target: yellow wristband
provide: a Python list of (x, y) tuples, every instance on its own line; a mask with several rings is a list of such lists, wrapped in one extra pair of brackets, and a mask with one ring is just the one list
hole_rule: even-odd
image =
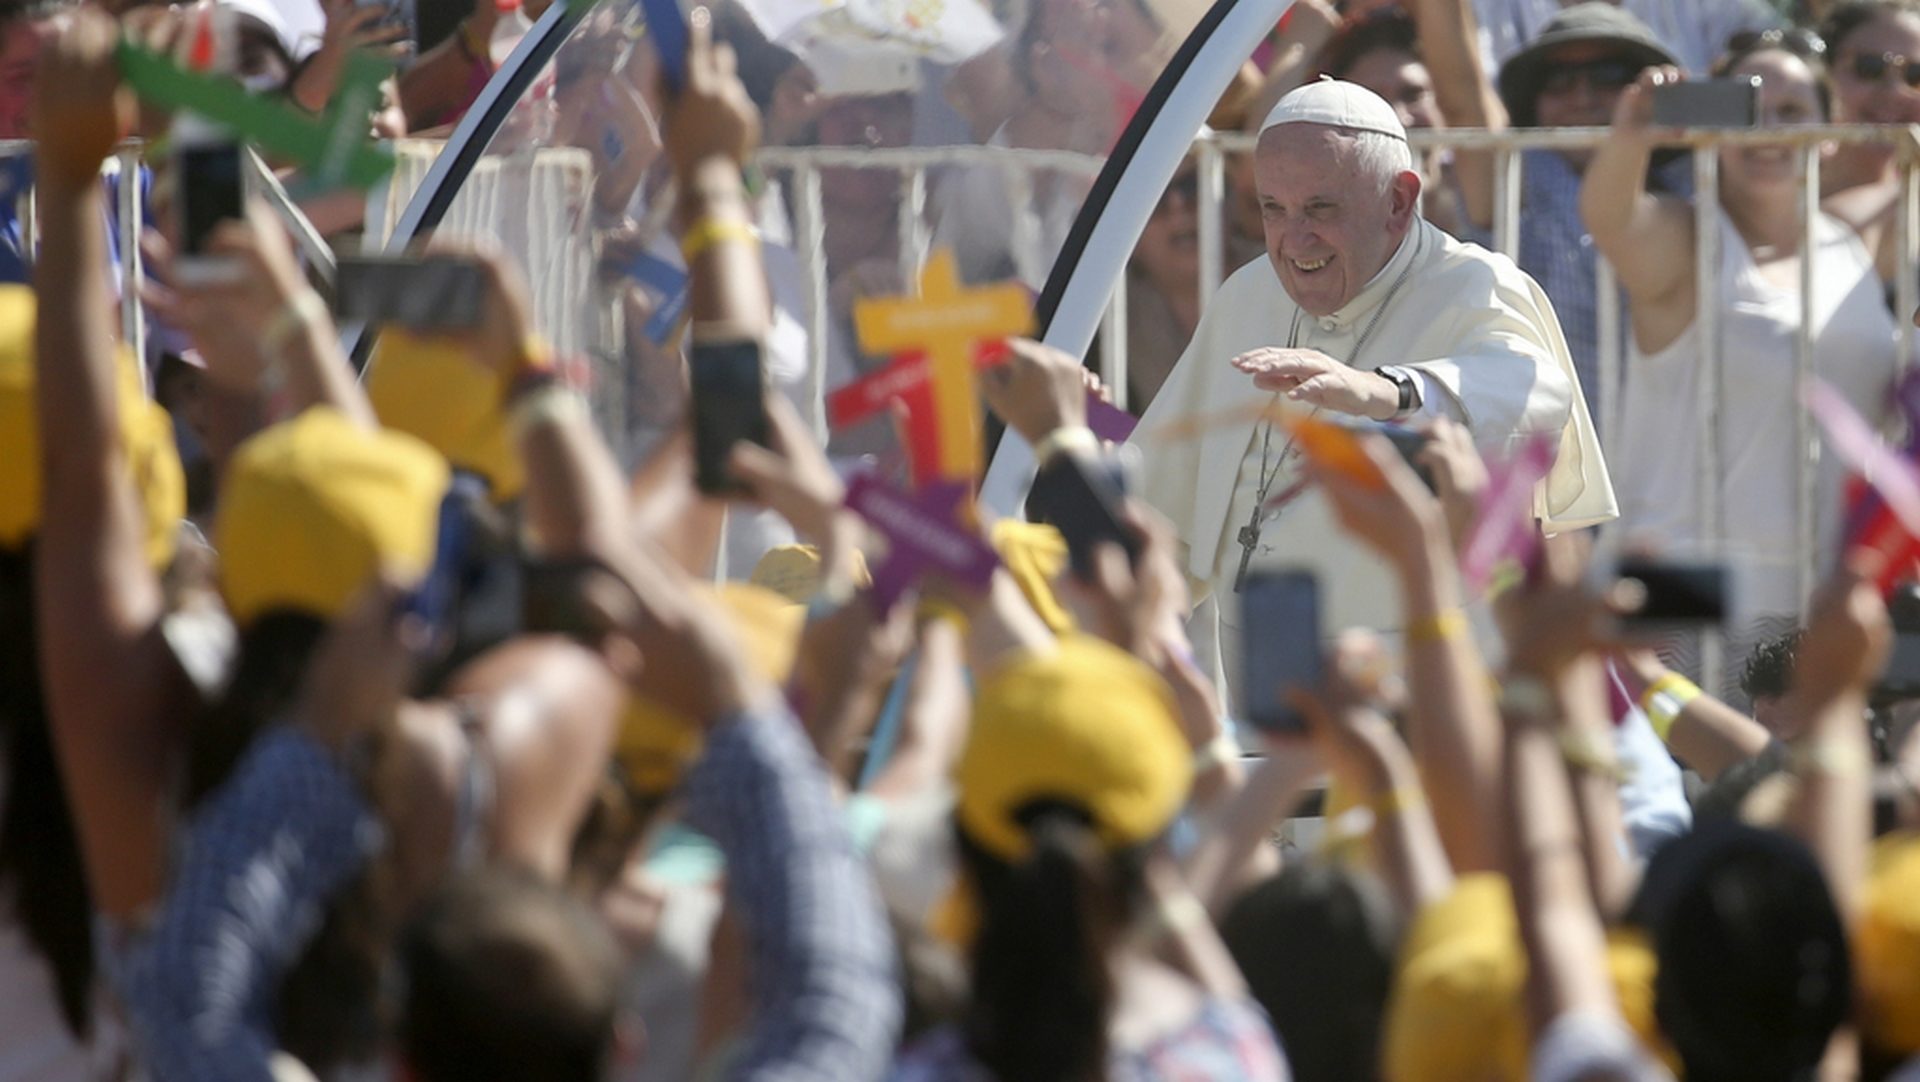
[(1701, 690), (1686, 677), (1678, 673), (1669, 672), (1652, 682), (1641, 695), (1640, 704), (1657, 736), (1666, 744), (1673, 724), (1686, 705), (1701, 695)]
[(1377, 819), (1385, 819), (1425, 805), (1426, 801), (1423, 790), (1416, 786), (1389, 789), (1375, 796), (1367, 805)]
[(951, 623), (964, 634), (970, 629), (970, 619), (967, 613), (958, 606), (942, 599), (923, 595), (918, 601), (916, 615), (918, 619), (926, 621), (945, 620)]
[(1448, 608), (1414, 622), (1406, 628), (1406, 639), (1413, 644), (1431, 644), (1457, 640), (1467, 635), (1470, 629), (1466, 615), (1458, 608)]
[(681, 241), (682, 256), (689, 267), (703, 254), (716, 244), (730, 241), (757, 245), (759, 238), (757, 230), (747, 223), (740, 220), (710, 217), (701, 219), (688, 228)]
[(1627, 780), (1623, 766), (1620, 762), (1611, 739), (1603, 734), (1586, 730), (1568, 729), (1560, 735), (1560, 744), (1563, 757), (1568, 766), (1575, 771), (1609, 779), (1618, 783)]
[(1794, 773), (1799, 775), (1822, 774), (1832, 778), (1847, 780), (1864, 778), (1873, 770), (1871, 754), (1857, 745), (1817, 739), (1790, 747), (1787, 756), (1787, 764)]

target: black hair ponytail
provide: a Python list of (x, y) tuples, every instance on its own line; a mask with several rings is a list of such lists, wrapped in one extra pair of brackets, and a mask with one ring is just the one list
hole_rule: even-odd
[(1050, 801), (1022, 810), (1032, 848), (1024, 860), (1009, 865), (985, 853), (962, 835), (960, 847), (977, 884), (982, 920), (972, 955), (973, 989), (964, 1027), (971, 1052), (1001, 1082), (1095, 1082), (1106, 1077), (1107, 1031), (1114, 993), (1108, 958), (1130, 910), (1130, 898), (1138, 889), (1138, 863), (1106, 853), (1083, 812)]
[(74, 1036), (86, 1039), (91, 1029), (90, 997), (94, 974), (90, 895), (76, 832), (54, 750), (39, 677), (33, 604), (32, 561), (27, 552), (0, 552), (0, 627), (13, 629), (0, 656), (0, 764), (4, 764), (4, 802), (0, 804), (0, 883), (27, 938), (51, 966), (61, 1016)]

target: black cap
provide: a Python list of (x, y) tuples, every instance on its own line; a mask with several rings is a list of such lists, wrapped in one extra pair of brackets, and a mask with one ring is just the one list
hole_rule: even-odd
[(1563, 46), (1598, 42), (1612, 46), (1622, 58), (1641, 67), (1680, 64), (1641, 19), (1605, 0), (1590, 0), (1562, 9), (1532, 42), (1508, 59), (1499, 72), (1498, 90), (1514, 126), (1529, 127), (1536, 125), (1535, 102), (1550, 69), (1549, 55)]

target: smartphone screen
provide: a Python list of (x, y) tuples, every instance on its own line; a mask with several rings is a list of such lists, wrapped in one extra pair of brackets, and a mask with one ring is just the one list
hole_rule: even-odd
[(379, 257), (342, 258), (338, 265), (334, 309), (341, 322), (364, 322), (370, 325), (391, 324), (426, 333), (471, 330), (480, 323), (486, 284), (485, 268), (470, 259), (446, 256), (389, 258)]
[(1294, 733), (1305, 731), (1305, 720), (1284, 701), (1287, 693), (1296, 688), (1314, 690), (1321, 684), (1322, 654), (1319, 584), (1313, 573), (1303, 570), (1251, 573), (1241, 595), (1243, 690), (1247, 719), (1255, 727), (1269, 732)]
[(1758, 121), (1759, 77), (1745, 76), (1665, 84), (1652, 89), (1652, 121), (1658, 127), (1729, 128), (1752, 128)]
[(245, 210), (240, 145), (235, 142), (183, 146), (177, 152), (181, 215), (181, 253), (189, 257), (203, 255), (209, 235), (222, 222), (241, 218)]
[(1665, 562), (1641, 559), (1621, 560), (1617, 573), (1620, 580), (1633, 584), (1643, 598), (1638, 610), (1623, 618), (1623, 622), (1640, 629), (1650, 626), (1679, 627), (1719, 624), (1725, 616), (1728, 587), (1728, 574), (1725, 565), (1693, 562)]
[(690, 353), (690, 375), (696, 482), (701, 491), (711, 494), (738, 492), (743, 488), (727, 469), (727, 459), (735, 443), (744, 440), (767, 446), (770, 438), (765, 405), (760, 342), (751, 340), (720, 342), (695, 342)]
[(1093, 571), (1093, 552), (1099, 543), (1112, 542), (1122, 546), (1130, 563), (1138, 560), (1141, 542), (1120, 518), (1123, 493), (1115, 481), (1115, 472), (1071, 454), (1059, 454), (1037, 473), (1026, 504), (1032, 519), (1057, 527), (1067, 544), (1071, 568), (1077, 576), (1091, 579)]

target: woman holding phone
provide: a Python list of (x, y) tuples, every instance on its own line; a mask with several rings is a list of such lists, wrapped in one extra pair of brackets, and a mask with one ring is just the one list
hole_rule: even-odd
[[(1719, 271), (1711, 283), (1696, 280), (1696, 212), (1685, 199), (1651, 193), (1643, 186), (1647, 163), (1660, 134), (1652, 122), (1655, 96), (1681, 76), (1670, 67), (1647, 69), (1618, 101), (1610, 137), (1597, 150), (1582, 190), (1582, 214), (1599, 251), (1613, 265), (1629, 302), (1630, 338), (1616, 476), (1626, 537), (1680, 556), (1706, 555), (1716, 538), (1702, 511), (1707, 493), (1700, 492), (1697, 404), (1713, 355), (1720, 359), (1719, 528), (1732, 574), (1728, 657), (1741, 658), (1749, 644), (1792, 627), (1800, 610), (1796, 542), (1801, 515), (1816, 515), (1816, 560), (1830, 555), (1835, 543), (1840, 475), (1831, 457), (1820, 467), (1813, 508), (1800, 508), (1796, 413), (1800, 408), (1795, 346), (1803, 319), (1811, 321), (1816, 372), (1870, 419), (1883, 415), (1895, 366), (1895, 326), (1883, 303), (1871, 256), (1853, 229), (1824, 211), (1813, 222), (1813, 249), (1804, 251), (1799, 209), (1803, 181), (1793, 146), (1746, 144), (1721, 148), (1720, 191), (1695, 198), (1718, 197)], [(1815, 38), (1791, 31), (1755, 36), (1716, 64), (1716, 77), (1759, 80), (1757, 123), (1767, 126), (1821, 123), (1828, 115), (1829, 93)], [(1696, 317), (1703, 303), (1717, 307), (1718, 342), (1707, 342)], [(1813, 278), (1812, 312), (1801, 312), (1801, 274)]]

